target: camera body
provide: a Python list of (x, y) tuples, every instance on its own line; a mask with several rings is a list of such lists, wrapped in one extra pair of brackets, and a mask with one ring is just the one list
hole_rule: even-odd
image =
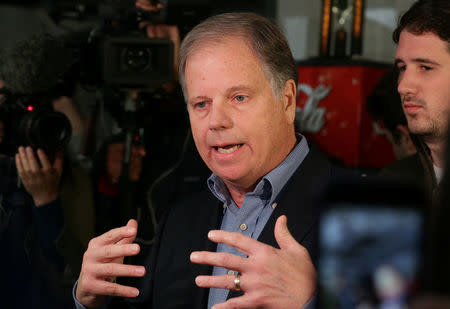
[(137, 30), (139, 22), (146, 21), (153, 23), (160, 23), (164, 21), (163, 13), (150, 13), (136, 8), (133, 2), (122, 0), (102, 0), (98, 6), (98, 17), (100, 22), (90, 33), (88, 39), (81, 48), (82, 57), (81, 62), (81, 78), (88, 83), (95, 86), (103, 86), (123, 90), (150, 90), (163, 83), (173, 80), (173, 68), (174, 48), (171, 39), (148, 38), (144, 32)]
[(52, 105), (48, 98), (43, 98), (37, 95), (30, 96), (26, 95), (6, 95), (2, 109), (0, 112), (8, 116), (7, 134), (10, 148), (7, 154), (11, 155), (17, 152), (18, 146), (31, 147), (35, 150), (41, 149), (45, 152), (51, 163), (59, 151), (63, 151), (70, 140), (72, 132), (72, 128), (69, 119), (63, 114), (54, 110)]
[(99, 83), (114, 88), (124, 90), (148, 90), (158, 85), (173, 79), (173, 59), (174, 55), (173, 44), (169, 39), (155, 39), (133, 35), (120, 35), (102, 34), (89, 48), (85, 55), (82, 73), (82, 78), (90, 84), (99, 85)]

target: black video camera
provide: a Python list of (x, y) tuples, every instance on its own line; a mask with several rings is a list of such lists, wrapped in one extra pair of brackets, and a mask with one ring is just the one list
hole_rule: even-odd
[(119, 0), (102, 0), (97, 8), (100, 20), (100, 24), (90, 32), (87, 46), (82, 53), (82, 80), (91, 85), (97, 85), (101, 84), (118, 89), (127, 90), (149, 90), (163, 83), (173, 80), (173, 61), (174, 55), (173, 44), (170, 39), (164, 39), (148, 38), (138, 27), (139, 22), (148, 21), (155, 23), (163, 22), (163, 13), (152, 14), (136, 8), (133, 1)]

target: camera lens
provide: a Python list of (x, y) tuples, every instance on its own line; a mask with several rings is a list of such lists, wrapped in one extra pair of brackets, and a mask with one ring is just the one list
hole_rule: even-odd
[(71, 136), (72, 130), (69, 120), (65, 115), (59, 112), (51, 111), (39, 111), (35, 112), (32, 112), (23, 117), (19, 126), (18, 139), (21, 146), (30, 146), (35, 149), (40, 148), (47, 154), (50, 160), (53, 160), (55, 155), (59, 150), (63, 150), (69, 141)]
[(45, 114), (40, 118), (35, 119), (31, 126), (31, 139), (35, 145), (39, 146), (45, 150), (53, 152), (59, 150), (63, 149), (69, 140), (71, 136), (71, 127), (66, 116), (61, 113), (57, 112), (50, 112)]
[(130, 47), (125, 49), (123, 55), (123, 62), (128, 70), (136, 72), (142, 72), (146, 70), (150, 67), (151, 61), (151, 52), (149, 48), (143, 47)]

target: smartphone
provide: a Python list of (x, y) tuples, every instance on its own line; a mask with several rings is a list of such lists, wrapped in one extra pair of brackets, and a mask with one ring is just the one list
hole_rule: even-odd
[(346, 309), (354, 308), (363, 309), (382, 308), (397, 309), (406, 308), (410, 300), (420, 292), (423, 268), (425, 262), (427, 207), (423, 193), (416, 188), (405, 184), (391, 183), (378, 178), (373, 180), (355, 181), (345, 181), (331, 185), (326, 192), (322, 209), (319, 217), (318, 234), (318, 307), (325, 309), (331, 308)]

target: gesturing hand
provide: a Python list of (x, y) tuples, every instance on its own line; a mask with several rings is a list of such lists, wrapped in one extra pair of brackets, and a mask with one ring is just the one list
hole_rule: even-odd
[[(221, 304), (214, 305), (213, 309), (238, 308), (301, 308), (314, 296), (316, 285), (316, 271), (307, 250), (303, 247), (293, 238), (288, 229), (286, 216), (280, 216), (277, 220), (274, 233), (280, 250), (238, 233), (234, 233), (218, 230), (210, 231), (208, 235), (209, 239), (217, 243), (223, 243), (233, 247), (246, 254), (249, 258), (244, 258), (233, 254), (213, 252), (192, 252), (191, 261), (195, 263), (213, 265), (240, 272), (240, 289), (244, 292), (243, 296), (232, 298)], [(198, 276), (195, 283), (200, 287), (230, 289), (235, 289), (235, 275), (221, 275), (219, 276)]]
[(118, 284), (114, 282), (117, 277), (143, 277), (146, 269), (142, 266), (128, 265), (123, 264), (124, 257), (137, 255), (140, 250), (139, 244), (132, 244), (137, 234), (137, 222), (132, 219), (125, 226), (113, 229), (91, 240), (87, 250), (84, 255), (76, 292), (76, 298), (80, 303), (89, 308), (95, 308), (101, 305), (105, 300), (107, 295), (125, 297), (135, 297), (139, 295), (139, 290), (135, 288)]
[(30, 147), (19, 147), (18, 152), (15, 156), (15, 161), (17, 170), (23, 184), (28, 193), (32, 196), (35, 204), (38, 207), (57, 199), (59, 193), (63, 159), (60, 154), (57, 155), (52, 165), (42, 149), (37, 149), (37, 155), (40, 162), (40, 166), (36, 158), (33, 149)]

